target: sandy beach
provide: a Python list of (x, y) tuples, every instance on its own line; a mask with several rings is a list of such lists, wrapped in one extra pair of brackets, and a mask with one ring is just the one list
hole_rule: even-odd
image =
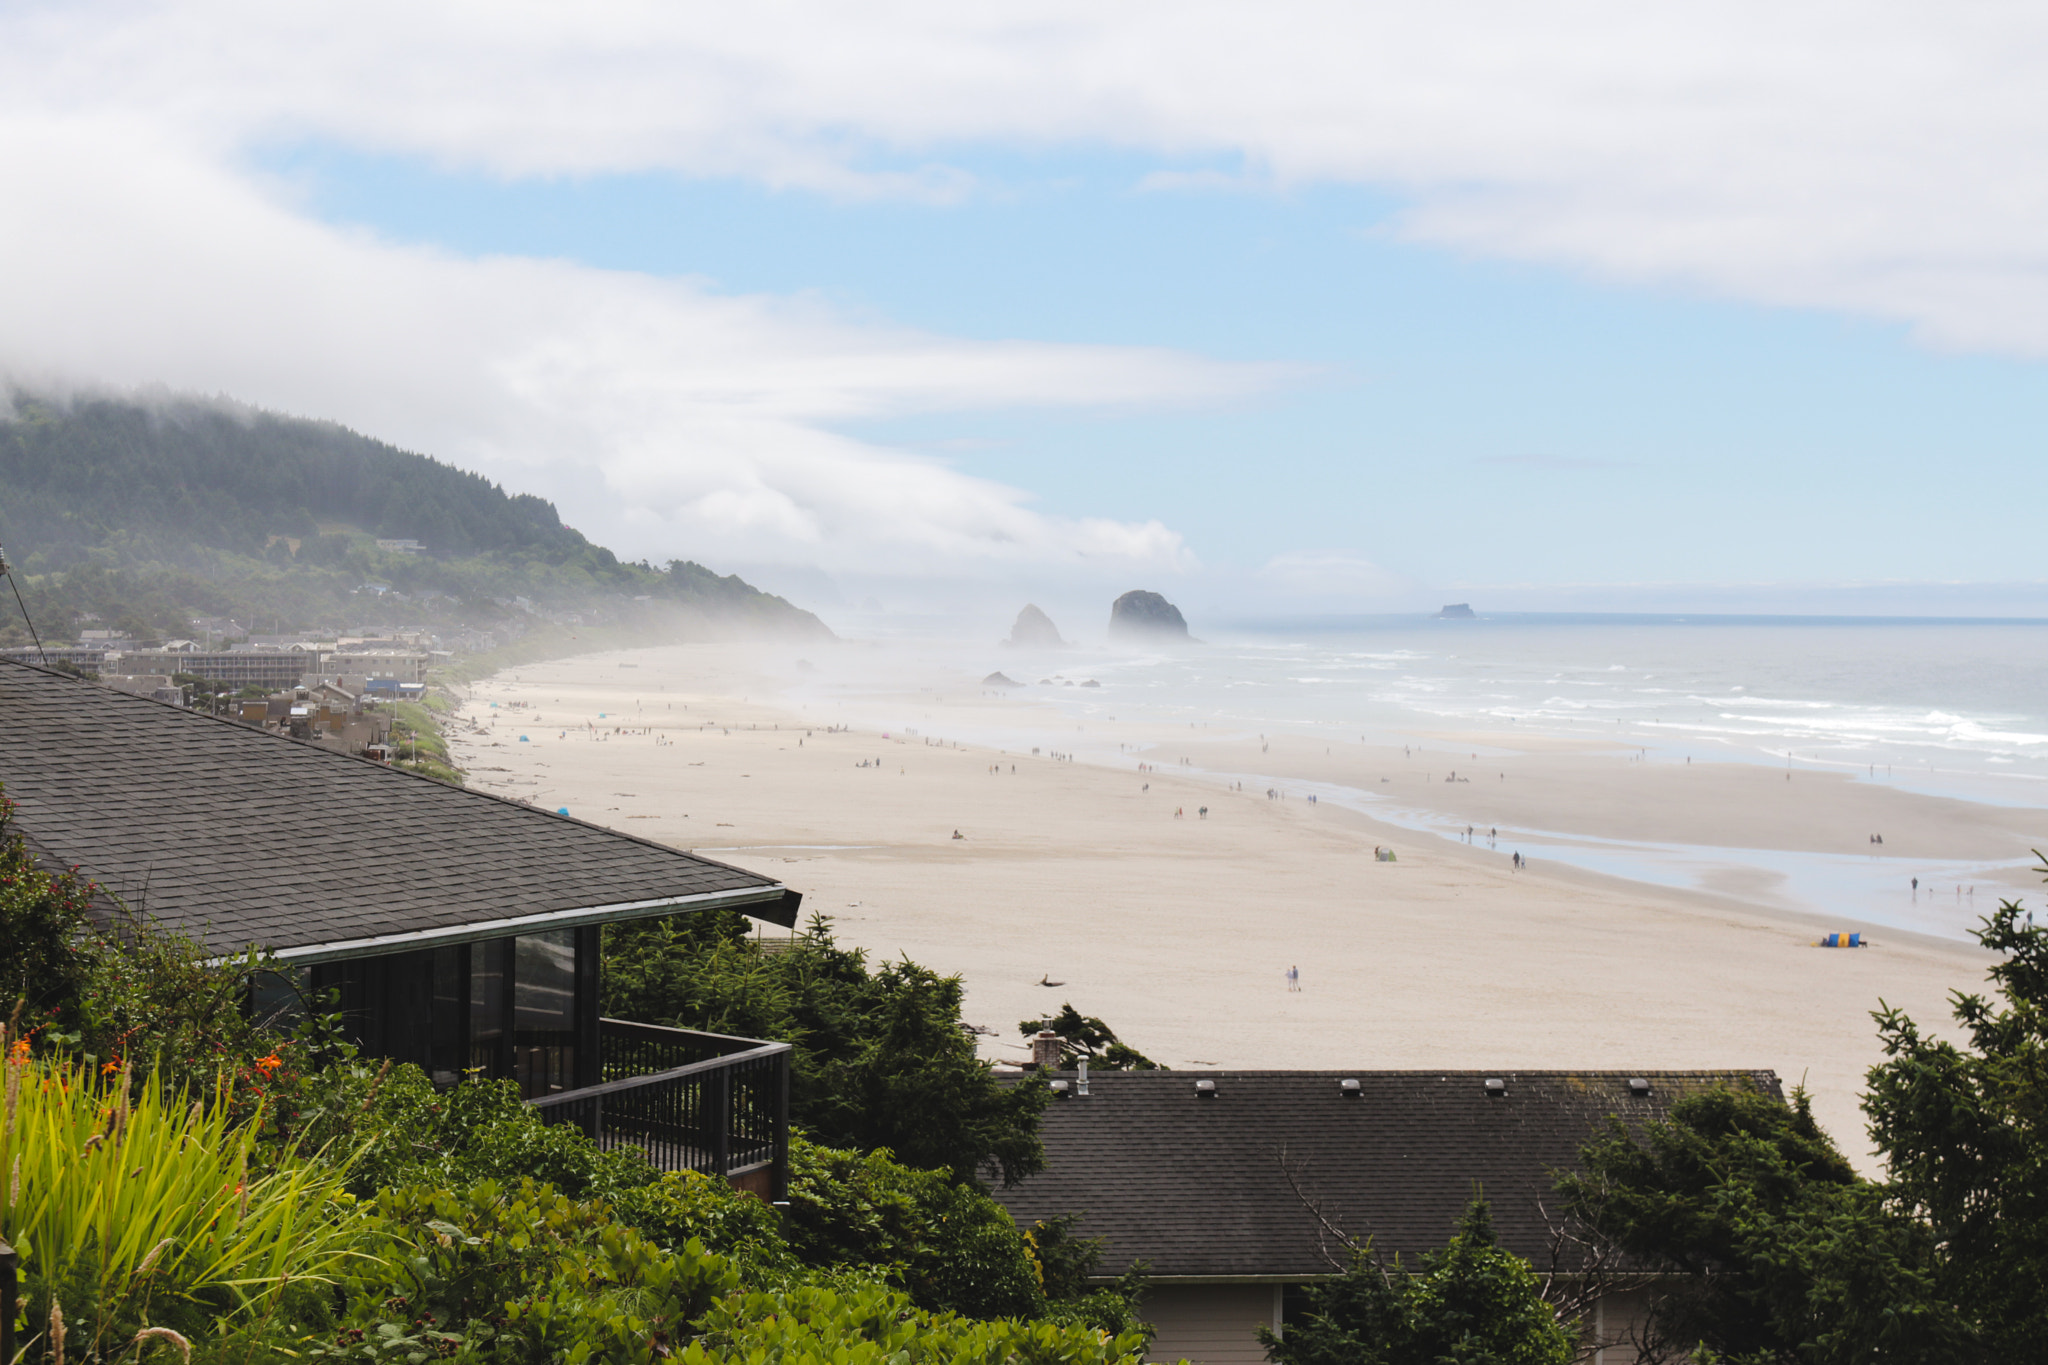
[[(1532, 846), (1527, 871), (1483, 833), (1495, 823), (1599, 836), (1855, 855), (1880, 830), (1888, 847), (1955, 861), (2017, 858), (2048, 826), (2041, 812), (1991, 807), (1739, 763), (1645, 764), (1585, 741), (1418, 734), (1406, 745), (1335, 746), (1153, 725), (1076, 737), (1087, 762), (1055, 757), (1059, 717), (1023, 697), (989, 696), (967, 678), (895, 700), (912, 729), (879, 729), (873, 707), (791, 700), (786, 649), (716, 646), (632, 651), (522, 667), (471, 686), (450, 737), (473, 786), (782, 877), (846, 942), (963, 976), (969, 1021), (988, 1028), (983, 1055), (1015, 1062), (1024, 1052), (1017, 1022), (1072, 1004), (1109, 1022), (1129, 1044), (1173, 1067), (1763, 1067), (1810, 1088), (1821, 1120), (1854, 1157), (1869, 1162), (1857, 1098), (1864, 1070), (1880, 1058), (1869, 1014), (1882, 999), (1945, 1031), (1950, 990), (1978, 988), (1988, 957), (1971, 944), (1890, 929), (1867, 951), (1815, 949), (1820, 931), (1863, 928), (1774, 906), (1766, 884), (1657, 887), (1549, 862)], [(1415, 806), (1480, 828), (1473, 844), (1416, 832), (1298, 790), (1334, 782), (1409, 791)], [(2000, 894), (2037, 898), (2038, 888), (2017, 879), (1974, 891), (1987, 912)], [(1016, 747), (938, 739), (947, 734), (1017, 735)]]

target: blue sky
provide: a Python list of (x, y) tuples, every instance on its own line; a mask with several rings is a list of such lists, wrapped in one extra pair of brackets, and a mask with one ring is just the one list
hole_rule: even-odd
[(866, 14), (814, 0), (763, 7), (613, 3), (475, 13), (380, 0), (284, 7), (242, 0), (32, 2), (0, 10), (0, 177), (38, 189), (0, 210), (0, 372), (46, 385), (167, 386), (335, 420), (555, 500), (570, 521), (628, 556), (689, 557), (825, 599), (1082, 598), (1144, 584), (1213, 610), (1398, 610), (1462, 596), (1527, 608), (2041, 611), (2048, 589), (2033, 543), (2047, 470), (2048, 258), (2047, 108), (2024, 54), (2048, 42), (2048, 18), (2014, 8), (1965, 23), (1829, 0), (1792, 10), (1748, 0), (1691, 12), (1582, 0), (1504, 9), (1476, 28), (1455, 12), (1282, 0), (1255, 10), (1211, 0), (956, 6), (914, 0)]
[(820, 295), (843, 312), (964, 337), (1171, 347), (1217, 358), (1298, 365), (1298, 377), (1256, 397), (1167, 409), (989, 410), (844, 424), (863, 439), (934, 454), (967, 471), (1027, 490), (1049, 513), (1161, 520), (1183, 533), (1205, 564), (1249, 570), (1286, 551), (1346, 549), (1428, 584), (1995, 582), (2038, 578), (2031, 526), (2048, 500), (2048, 372), (2041, 363), (1922, 345), (1900, 324), (1596, 279), (1582, 271), (1496, 261), (1401, 238), (1398, 198), (1368, 188), (1143, 189), (1159, 163), (1129, 156), (952, 157), (982, 188), (960, 203), (852, 202), (825, 194), (663, 174), (521, 180), (448, 173), (421, 162), (302, 147), (270, 160), (323, 219), (461, 253), (561, 257), (608, 269), (704, 277), (720, 292)]

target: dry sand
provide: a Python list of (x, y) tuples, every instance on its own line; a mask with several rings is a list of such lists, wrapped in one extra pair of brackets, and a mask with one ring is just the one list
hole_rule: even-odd
[[(1399, 830), (1327, 801), (1277, 800), (1173, 769), (1183, 757), (1217, 773), (1258, 772), (1363, 785), (1383, 775), (1458, 818), (1634, 838), (1822, 851), (1858, 849), (1874, 829), (1937, 858), (2010, 858), (2048, 826), (2040, 812), (2015, 812), (1736, 764), (1649, 767), (1581, 743), (1419, 736), (1416, 745), (1323, 753), (1323, 745), (1124, 726), (1116, 742), (1145, 746), (1158, 772), (933, 742), (929, 734), (1053, 731), (1057, 717), (959, 684), (956, 697), (898, 698), (924, 734), (834, 729), (831, 705), (782, 703), (761, 655), (738, 645), (635, 651), (523, 667), (475, 685), (451, 738), (473, 786), (780, 876), (849, 943), (963, 976), (968, 1021), (992, 1028), (983, 1055), (1015, 1060), (1025, 1054), (1017, 1023), (1072, 1004), (1109, 1022), (1128, 1043), (1172, 1067), (1768, 1068), (1811, 1089), (1821, 1121), (1858, 1160), (1869, 1161), (1857, 1099), (1864, 1070), (1880, 1058), (1869, 1014), (1883, 999), (1944, 1030), (1950, 990), (1980, 988), (1988, 956), (1974, 946), (1890, 930), (1866, 951), (1814, 949), (1819, 924), (1726, 885), (1719, 895), (1651, 887), (1545, 863), (1514, 872), (1507, 852)], [(1472, 783), (1444, 784), (1443, 774), (1469, 764)], [(1376, 862), (1375, 845), (1395, 847), (1398, 862)], [(1300, 967), (1301, 991), (1285, 989), (1288, 966)]]

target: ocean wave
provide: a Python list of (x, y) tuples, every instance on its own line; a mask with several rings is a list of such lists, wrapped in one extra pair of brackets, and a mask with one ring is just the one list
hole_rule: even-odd
[(1688, 694), (1688, 699), (1710, 706), (1725, 706), (1739, 704), (1745, 706), (1776, 706), (1790, 708), (1822, 710), (1834, 709), (1837, 703), (1802, 699), (1758, 697), (1745, 694), (1739, 697), (1714, 698), (1697, 694)]

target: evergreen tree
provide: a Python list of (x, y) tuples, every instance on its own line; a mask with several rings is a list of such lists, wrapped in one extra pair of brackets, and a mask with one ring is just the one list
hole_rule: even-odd
[(1975, 935), (1984, 946), (2004, 955), (1988, 972), (2004, 999), (1957, 993), (1953, 1015), (1968, 1033), (1969, 1047), (1930, 1037), (1902, 1012), (1886, 1006), (1876, 1016), (1887, 1059), (1871, 1071), (1864, 1105), (1873, 1140), (1891, 1170), (1889, 1192), (1899, 1205), (1924, 1221), (1942, 1252), (1939, 1280), (1943, 1292), (1972, 1323), (1993, 1360), (2039, 1359), (2048, 1340), (2048, 930), (2036, 928), (2018, 902), (2006, 901)]

